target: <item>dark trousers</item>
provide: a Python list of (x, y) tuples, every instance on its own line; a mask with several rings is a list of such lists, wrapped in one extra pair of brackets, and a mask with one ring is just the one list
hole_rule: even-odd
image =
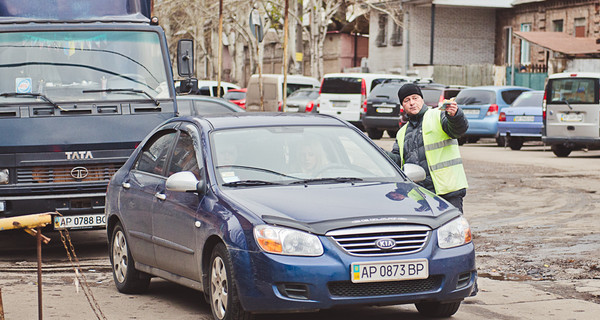
[(441, 195), (442, 199), (443, 198), (461, 211), (462, 214), (463, 212), (463, 201), (464, 195), (451, 195), (447, 194), (445, 195)]

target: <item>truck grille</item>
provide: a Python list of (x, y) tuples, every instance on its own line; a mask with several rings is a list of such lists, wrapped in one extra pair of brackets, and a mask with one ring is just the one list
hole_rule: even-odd
[[(414, 225), (393, 225), (383, 226), (379, 225), (337, 230), (329, 232), (325, 235), (330, 237), (342, 248), (349, 254), (361, 256), (371, 256), (388, 255), (407, 254), (420, 251), (426, 244), (431, 231), (430, 227)], [(389, 245), (381, 247), (376, 244), (382, 241)]]
[(89, 181), (108, 181), (119, 168), (123, 164), (112, 163), (110, 164), (95, 164), (51, 166), (41, 166), (26, 168), (19, 168), (17, 171), (17, 183), (23, 184), (30, 183), (63, 183)]

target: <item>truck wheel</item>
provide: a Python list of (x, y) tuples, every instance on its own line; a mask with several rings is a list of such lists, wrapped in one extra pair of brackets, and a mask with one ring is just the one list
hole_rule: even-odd
[(502, 147), (504, 147), (506, 143), (506, 141), (505, 137), (501, 136), (497, 136), (499, 137), (496, 137), (496, 140), (497, 146)]
[(510, 137), (508, 140), (508, 144), (511, 149), (514, 150), (520, 150), (523, 145), (523, 139), (518, 137)]
[(151, 279), (149, 275), (135, 269), (134, 261), (129, 248), (127, 239), (123, 228), (121, 224), (117, 224), (114, 229), (110, 241), (110, 259), (112, 267), (114, 282), (119, 292), (126, 293), (141, 293), (147, 290)]
[(383, 131), (375, 128), (367, 128), (366, 130), (369, 137), (369, 138), (374, 139), (381, 139), (381, 138), (383, 135)]
[(558, 145), (553, 145), (552, 144), (551, 149), (556, 156), (559, 157), (568, 157), (572, 150), (572, 149), (569, 148), (561, 144), (556, 144)]
[(416, 303), (415, 305), (420, 314), (427, 317), (443, 318), (452, 316), (457, 312), (460, 306), (461, 302), (457, 302), (446, 303), (436, 302), (430, 302)]
[(388, 134), (390, 137), (395, 139), (397, 135), (398, 130), (394, 129), (388, 129), (386, 130)]

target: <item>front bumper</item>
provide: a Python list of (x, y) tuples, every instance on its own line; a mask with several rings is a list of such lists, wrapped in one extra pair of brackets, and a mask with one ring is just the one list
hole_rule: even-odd
[[(427, 247), (418, 253), (406, 255), (384, 256), (376, 258), (352, 256), (343, 252), (327, 239), (322, 238), (326, 253), (319, 257), (302, 257), (275, 255), (258, 252), (237, 251), (233, 256), (237, 284), (241, 301), (245, 310), (256, 313), (267, 312), (292, 312), (311, 311), (349, 305), (385, 305), (414, 303), (428, 301), (459, 301), (471, 295), (475, 287), (477, 276), (476, 272), (474, 247), (472, 243), (451, 249), (432, 248), (432, 243), (437, 243), (433, 236)], [(364, 283), (357, 284), (350, 281), (350, 265), (354, 262), (419, 259), (426, 257), (429, 261), (429, 279)]]

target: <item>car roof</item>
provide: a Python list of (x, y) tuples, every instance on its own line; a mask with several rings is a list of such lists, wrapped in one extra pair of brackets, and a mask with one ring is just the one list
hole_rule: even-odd
[(515, 89), (519, 89), (532, 90), (531, 88), (516, 86), (480, 86), (476, 87), (471, 87), (463, 89), (462, 90), (462, 91), (481, 90), (501, 91)]
[[(341, 126), (350, 127), (347, 123), (333, 116), (320, 114), (285, 113), (277, 112), (246, 112), (242, 113), (212, 114), (201, 116), (189, 116), (178, 118), (183, 119), (191, 120), (198, 123), (206, 123), (216, 130), (223, 129), (278, 126), (304, 126), (313, 125), (336, 126)], [(174, 117), (171, 121), (175, 121)]]

